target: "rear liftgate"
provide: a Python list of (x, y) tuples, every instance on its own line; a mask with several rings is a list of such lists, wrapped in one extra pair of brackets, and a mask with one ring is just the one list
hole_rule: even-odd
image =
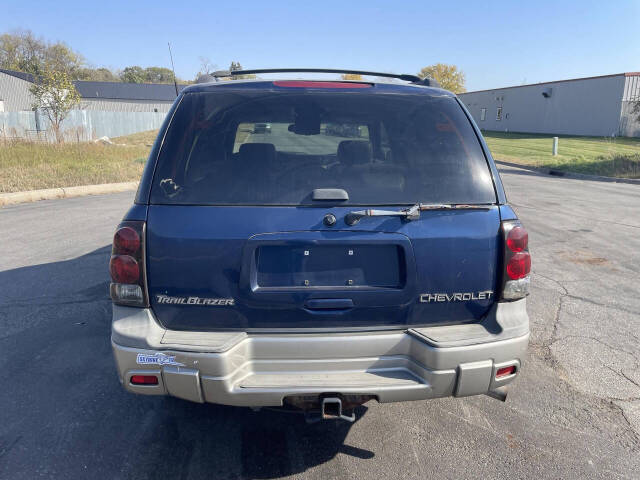
[(417, 297), (415, 263), (411, 243), (405, 235), (379, 232), (307, 231), (255, 235), (245, 244), (240, 280), (240, 291), (246, 304), (266, 318), (272, 315), (278, 317), (289, 312), (294, 313), (292, 326), (302, 329), (369, 326), (371, 321), (402, 324), (407, 320), (404, 308)]

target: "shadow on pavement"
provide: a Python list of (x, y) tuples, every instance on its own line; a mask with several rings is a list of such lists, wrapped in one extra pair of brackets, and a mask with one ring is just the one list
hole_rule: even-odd
[[(129, 472), (136, 478), (152, 478), (149, 472), (155, 469), (168, 477), (179, 477), (187, 472), (195, 478), (208, 475), (212, 478), (257, 478), (262, 479), (277, 478), (302, 472), (331, 460), (340, 452), (362, 459), (371, 459), (375, 453), (343, 444), (352, 424), (345, 422), (331, 421), (307, 424), (301, 414), (265, 409), (255, 412), (249, 409), (207, 404), (192, 404), (178, 399), (164, 398), (156, 407), (150, 426), (136, 443), (133, 456), (138, 460), (130, 464), (132, 468)], [(364, 415), (367, 407), (359, 407), (356, 411), (356, 422)]]
[[(0, 272), (0, 391), (3, 419), (0, 423), (0, 470), (10, 478), (31, 478), (38, 476), (65, 478), (272, 478), (299, 473), (330, 460), (340, 453), (369, 460), (375, 453), (343, 444), (352, 424), (332, 421), (308, 425), (302, 415), (276, 410), (254, 410), (208, 404), (196, 404), (172, 398), (140, 396), (127, 393), (119, 384), (110, 346), (111, 305), (108, 296), (108, 262), (110, 247), (106, 246), (78, 258)], [(368, 408), (363, 406), (356, 409), (356, 422), (362, 418)]]

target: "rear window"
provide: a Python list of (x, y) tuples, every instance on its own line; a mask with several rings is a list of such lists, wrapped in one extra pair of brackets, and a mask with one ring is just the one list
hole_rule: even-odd
[(493, 183), (482, 149), (469, 121), (454, 98), (416, 94), (303, 91), (237, 90), (220, 89), (220, 92), (205, 92), (185, 94), (170, 124), (160, 153), (152, 187), (151, 203), (162, 204), (240, 205), (312, 205), (312, 191), (321, 188), (344, 189), (350, 198), (345, 205), (404, 205), (418, 203), (458, 203), (481, 204), (496, 202)]

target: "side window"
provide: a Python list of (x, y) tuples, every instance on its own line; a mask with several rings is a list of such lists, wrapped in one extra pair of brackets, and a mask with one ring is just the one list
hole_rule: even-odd
[(496, 119), (497, 121), (501, 121), (502, 119), (502, 107), (497, 107)]
[(239, 147), (244, 143), (246, 143), (250, 135), (254, 130), (254, 123), (240, 123), (237, 128), (234, 143), (233, 153), (237, 153), (239, 151)]
[(481, 116), (480, 120), (483, 121), (485, 121), (486, 117), (486, 108), (482, 108), (481, 111)]

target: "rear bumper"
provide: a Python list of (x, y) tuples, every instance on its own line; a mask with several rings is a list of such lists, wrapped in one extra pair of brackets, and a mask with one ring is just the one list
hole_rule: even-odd
[[(154, 320), (151, 310), (113, 306), (112, 344), (121, 382), (128, 391), (142, 394), (169, 395), (197, 402), (208, 402), (241, 406), (281, 406), (285, 397), (329, 393), (373, 395), (381, 402), (416, 400), (448, 396), (466, 396), (486, 393), (511, 382), (519, 373), (529, 340), (529, 327), (524, 300), (515, 302), (496, 304), (483, 323), (381, 332), (290, 334), (249, 334), (242, 332), (182, 332), (165, 330)], [(157, 376), (159, 385), (132, 385), (131, 376), (140, 374)], [(497, 368), (516, 365), (516, 373), (500, 379), (494, 378)]]

